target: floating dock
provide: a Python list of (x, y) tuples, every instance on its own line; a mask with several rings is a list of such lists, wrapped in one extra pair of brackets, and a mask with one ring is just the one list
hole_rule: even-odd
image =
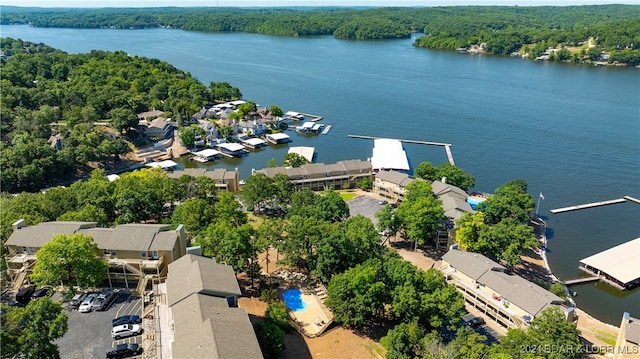
[(622, 290), (634, 288), (640, 284), (640, 237), (580, 260), (579, 263), (579, 269), (593, 276)]
[[(444, 147), (449, 163), (453, 166), (455, 166), (453, 156), (450, 148), (452, 145), (448, 143), (433, 142), (427, 141), (412, 140), (404, 139), (393, 139), (401, 142), (408, 143), (427, 145), (438, 146)], [(352, 138), (369, 139), (374, 140), (382, 138), (380, 137), (366, 136), (349, 134), (348, 137)]]
[(595, 202), (585, 204), (577, 205), (566, 207), (555, 209), (551, 209), (550, 212), (554, 214), (572, 211), (602, 206), (620, 203), (627, 201), (627, 198), (620, 198), (611, 200)]
[(323, 136), (324, 135), (328, 134), (332, 127), (332, 125), (327, 125), (322, 132)]

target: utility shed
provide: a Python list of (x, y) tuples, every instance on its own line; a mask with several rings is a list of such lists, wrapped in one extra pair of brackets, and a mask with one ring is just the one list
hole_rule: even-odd
[(607, 282), (622, 289), (630, 289), (640, 284), (640, 237), (630, 241), (593, 255), (579, 261), (579, 268), (586, 272), (600, 277)]

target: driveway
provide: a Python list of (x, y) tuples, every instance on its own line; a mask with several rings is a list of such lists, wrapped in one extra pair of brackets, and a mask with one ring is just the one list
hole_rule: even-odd
[[(141, 315), (141, 299), (136, 295), (125, 289), (117, 290), (118, 296), (110, 307), (105, 311), (94, 311), (87, 313), (81, 313), (76, 310), (67, 307), (67, 303), (62, 305), (66, 308), (66, 313), (68, 317), (68, 330), (65, 336), (55, 342), (59, 347), (60, 357), (71, 359), (98, 358), (105, 357), (105, 353), (121, 343), (138, 343), (142, 347), (142, 336), (136, 336), (118, 340), (111, 340), (111, 320), (119, 316), (128, 314)], [(59, 293), (55, 293), (53, 299), (59, 299)]]

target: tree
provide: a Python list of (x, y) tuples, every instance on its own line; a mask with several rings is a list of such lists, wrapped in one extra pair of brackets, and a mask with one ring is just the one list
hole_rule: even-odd
[(331, 280), (327, 289), (328, 298), (325, 303), (331, 310), (334, 315), (334, 320), (348, 327), (362, 328), (377, 318), (383, 313), (387, 294), (389, 289), (385, 284), (382, 266), (379, 260), (370, 260), (364, 263), (335, 276)]
[[(492, 347), (492, 355), (498, 354), (515, 356), (516, 355), (526, 358), (552, 358), (554, 359), (579, 357), (582, 352), (583, 345), (580, 339), (580, 333), (575, 323), (567, 321), (560, 309), (556, 306), (552, 306), (542, 311), (541, 315), (535, 318), (529, 327), (526, 331), (519, 329), (509, 329), (506, 336), (501, 338), (501, 343)], [(522, 347), (532, 349), (523, 353)]]
[(242, 95), (239, 89), (236, 87), (231, 86), (228, 82), (211, 82), (209, 87), (211, 96), (210, 98), (212, 102), (222, 102), (238, 100), (242, 98)]
[(257, 252), (265, 251), (266, 272), (269, 273), (269, 269), (270, 257), (269, 253), (272, 246), (279, 246), (279, 242), (283, 240), (283, 233), (284, 223), (282, 219), (276, 218), (267, 218), (257, 227), (255, 235), (255, 245)]
[(180, 129), (179, 135), (180, 139), (185, 146), (190, 147), (194, 145), (195, 143), (195, 132), (193, 128), (191, 127), (182, 127), (184, 128)]
[(449, 163), (444, 163), (439, 166), (434, 166), (429, 162), (421, 162), (415, 171), (416, 176), (423, 179), (431, 181), (439, 181), (445, 178), (447, 183), (460, 188), (466, 191), (475, 185), (475, 178), (471, 175), (466, 173), (461, 169)]
[(398, 218), (394, 215), (394, 211), (392, 207), (388, 205), (383, 205), (379, 211), (375, 213), (375, 217), (377, 220), (377, 230), (383, 233), (388, 236), (395, 236), (399, 229), (400, 225)]
[(111, 126), (115, 129), (121, 132), (125, 131), (132, 127), (137, 127), (138, 123), (138, 119), (136, 114), (133, 110), (125, 108), (115, 108), (110, 111), (108, 115), (111, 120)]
[(239, 117), (244, 119), (248, 117), (249, 114), (256, 111), (257, 109), (257, 105), (253, 102), (249, 101), (242, 104), (237, 107), (237, 112)]
[(372, 182), (370, 178), (369, 177), (365, 177), (363, 178), (356, 183), (357, 187), (365, 191), (371, 189), (372, 185)]
[(224, 262), (233, 267), (235, 272), (245, 271), (248, 267), (250, 259), (254, 257), (254, 249), (251, 242), (251, 237), (253, 234), (253, 229), (248, 223), (237, 227), (229, 222), (223, 221), (219, 221), (209, 225), (203, 234), (195, 242), (202, 246), (203, 254), (207, 256), (212, 256), (216, 258), (217, 262)]
[(248, 177), (239, 195), (246, 207), (252, 209), (263, 206), (273, 197), (274, 193), (273, 183), (271, 179), (262, 173), (256, 173)]
[(318, 197), (315, 204), (316, 213), (320, 219), (330, 222), (338, 222), (346, 219), (349, 215), (349, 207), (339, 194), (332, 190), (328, 190), (325, 194)]
[(421, 342), (425, 334), (425, 330), (418, 323), (414, 322), (412, 323), (401, 323), (395, 326), (387, 332), (387, 335), (383, 337), (380, 341), (387, 351), (386, 356), (387, 359), (412, 359), (418, 357), (422, 351)]
[(273, 321), (267, 320), (255, 322), (254, 328), (262, 353), (265, 359), (275, 359), (280, 358), (280, 354), (285, 347), (284, 336), (284, 332)]
[(311, 163), (310, 161), (301, 155), (297, 153), (289, 152), (291, 153), (287, 153), (284, 157), (281, 165), (284, 167), (299, 167), (305, 164), (307, 164)]
[(276, 324), (282, 331), (287, 332), (291, 331), (291, 326), (289, 322), (289, 316), (287, 312), (286, 306), (281, 302), (274, 302), (269, 304), (268, 305), (265, 314), (265, 319), (269, 320)]
[(426, 241), (434, 237), (437, 230), (442, 229), (442, 224), (445, 217), (441, 203), (433, 194), (428, 196), (420, 197), (414, 200), (405, 200), (397, 209), (395, 214), (402, 225), (408, 238), (421, 245), (426, 243)]
[(277, 117), (281, 117), (284, 113), (282, 109), (278, 106), (276, 105), (272, 105), (269, 107), (269, 111), (271, 115)]
[(223, 191), (218, 193), (218, 199), (215, 205), (214, 210), (216, 221), (222, 221), (227, 222), (236, 227), (246, 224), (248, 220), (247, 214), (242, 210), (241, 205), (235, 198), (231, 192)]
[(98, 257), (98, 247), (90, 236), (79, 234), (57, 234), (49, 242), (45, 243), (37, 253), (37, 260), (31, 278), (33, 282), (41, 286), (46, 285), (56, 286), (62, 282), (67, 282), (69, 286), (78, 286), (82, 288), (97, 287), (106, 277), (107, 263)]
[(483, 202), (478, 205), (477, 209), (485, 213), (485, 223), (492, 225), (497, 223), (506, 218), (511, 217), (522, 223), (528, 222), (530, 214), (534, 207), (534, 201), (531, 195), (527, 194), (527, 183), (523, 180), (514, 180), (496, 189), (493, 195)]
[(25, 308), (15, 307), (2, 307), (0, 321), (2, 329), (1, 335), (2, 343), (2, 358), (60, 358), (58, 346), (52, 342), (63, 337), (67, 331), (67, 315), (63, 312), (61, 304), (53, 301), (47, 297), (31, 301)]
[(215, 213), (214, 209), (206, 200), (198, 198), (189, 198), (175, 208), (170, 221), (175, 225), (184, 224), (185, 229), (194, 235), (196, 235), (214, 221), (215, 217)]

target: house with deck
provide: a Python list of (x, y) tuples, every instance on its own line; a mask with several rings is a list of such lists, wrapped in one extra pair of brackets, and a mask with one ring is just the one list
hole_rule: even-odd
[(119, 225), (114, 228), (101, 228), (94, 222), (45, 222), (29, 227), (24, 219), (13, 223), (13, 231), (6, 243), (8, 252), (5, 258), (14, 289), (20, 288), (29, 278), (37, 259), (37, 251), (57, 234), (72, 234), (76, 233), (92, 236), (98, 248), (96, 255), (108, 263), (107, 278), (111, 286), (115, 282), (123, 283), (129, 288), (133, 288), (142, 293), (152, 279), (165, 277), (169, 264), (186, 254), (186, 235), (181, 225), (175, 230), (171, 230), (171, 225), (155, 224), (127, 224)]

